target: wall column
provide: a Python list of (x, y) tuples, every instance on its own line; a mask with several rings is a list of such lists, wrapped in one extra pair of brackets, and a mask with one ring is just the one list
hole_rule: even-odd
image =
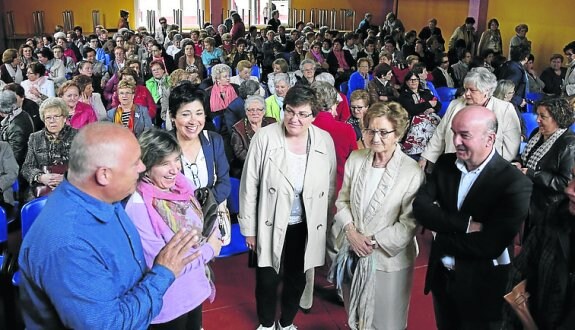
[(476, 18), (476, 30), (480, 35), (486, 29), (488, 8), (489, 0), (469, 0), (469, 5), (468, 16)]
[[(212, 25), (216, 28), (218, 25), (223, 23), (222, 16), (222, 11), (224, 8), (224, 4), (223, 2), (228, 0), (210, 0), (210, 14), (211, 16), (210, 21)], [(224, 20), (227, 18), (226, 13), (224, 13)]]

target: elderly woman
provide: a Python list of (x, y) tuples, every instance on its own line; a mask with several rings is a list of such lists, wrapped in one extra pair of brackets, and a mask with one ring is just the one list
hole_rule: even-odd
[(40, 105), (43, 101), (49, 97), (55, 97), (55, 91), (54, 82), (48, 79), (45, 74), (46, 70), (43, 64), (36, 62), (28, 64), (26, 74), (27, 80), (22, 81), (21, 86), (24, 88), (26, 97), (27, 98), (39, 104)]
[(120, 103), (118, 87), (120, 81), (125, 80), (135, 85), (135, 90), (133, 98), (133, 102), (136, 104), (146, 108), (148, 112), (150, 118), (155, 118), (157, 110), (157, 106), (152, 95), (145, 85), (140, 84), (140, 80), (137, 71), (130, 67), (123, 67), (118, 73), (118, 82), (114, 88), (112, 96), (112, 101), (110, 105), (112, 107), (117, 107)]
[(283, 120), (284, 116), (284, 99), (287, 93), (290, 88), (289, 76), (285, 73), (279, 73), (274, 76), (275, 93), (267, 98), (265, 101), (266, 105), (266, 111), (265, 116), (274, 118), (274, 119), (279, 122)]
[(423, 89), (418, 73), (414, 71), (410, 71), (405, 77), (401, 93), (398, 101), (408, 112), (410, 119), (410, 127), (403, 142), (403, 151), (417, 160), (425, 148), (427, 143), (432, 136), (433, 132), (439, 123), (440, 118), (437, 114), (441, 108), (441, 102), (427, 89)]
[(305, 58), (311, 60), (315, 63), (316, 67), (316, 68), (320, 68), (327, 71), (329, 69), (329, 65), (326, 60), (321, 50), (322, 46), (321, 42), (315, 41), (310, 48), (309, 52), (306, 54)]
[(366, 147), (362, 132), (364, 128), (364, 122), (363, 118), (369, 107), (370, 103), (370, 95), (364, 90), (357, 90), (352, 93), (350, 97), (350, 104), (351, 116), (346, 122), (352, 126), (355, 132), (357, 145), (360, 150)]
[[(253, 80), (259, 84), (259, 78), (251, 75), (253, 65), (251, 61), (246, 60), (242, 60), (237, 63), (236, 69), (238, 74), (230, 78), (230, 83), (239, 86), (245, 81), (249, 80)], [(259, 90), (260, 96), (265, 97), (265, 90), (260, 85)]]
[(181, 162), (184, 175), (191, 181), (196, 188), (209, 188), (218, 204), (223, 202), (230, 193), (229, 170), (229, 165), (224, 150), (223, 140), (221, 136), (214, 132), (203, 130), (206, 123), (205, 98), (205, 93), (190, 83), (182, 82), (181, 84), (173, 88), (169, 97), (169, 109), (171, 118), (173, 118), (174, 130), (172, 131), (175, 135), (182, 150)]
[(516, 35), (514, 36), (510, 39), (509, 48), (509, 54), (511, 54), (511, 49), (515, 47), (525, 47), (530, 50), (531, 50), (531, 41), (526, 38), (526, 33), (528, 32), (528, 28), (527, 24), (521, 23), (523, 24), (518, 24), (515, 28)]
[(557, 96), (561, 96), (561, 89), (566, 73), (567, 69), (562, 66), (564, 59), (563, 55), (559, 54), (553, 54), (550, 58), (550, 66), (543, 70), (539, 78), (544, 82), (545, 86), (543, 90), (545, 93), (550, 94)]
[(533, 54), (529, 54), (528, 59), (524, 66), (525, 71), (527, 75), (529, 89), (526, 93), (538, 93), (542, 94), (545, 88), (545, 84), (539, 77), (536, 72), (534, 68), (534, 61), (535, 59)]
[(12, 83), (14, 82), (19, 84), (24, 80), (24, 75), (21, 67), (20, 66), (21, 61), (16, 49), (6, 49), (2, 54), (2, 65), (0, 65), (0, 79), (6, 84)]
[(58, 97), (62, 98), (68, 107), (68, 115), (67, 122), (72, 128), (79, 129), (88, 124), (99, 120), (94, 110), (91, 105), (79, 101), (80, 95), (80, 88), (76, 82), (72, 81), (66, 81), (60, 88), (58, 92)]
[(88, 76), (84, 75), (79, 75), (74, 77), (73, 81), (75, 82), (78, 87), (80, 91), (79, 102), (87, 104), (91, 106), (97, 116), (97, 120), (104, 120), (107, 116), (106, 110), (103, 104), (101, 95), (98, 93), (94, 93), (92, 82), (92, 78)]
[[(139, 139), (142, 154), (141, 159), (146, 168), (138, 184), (135, 192), (128, 201), (125, 209), (139, 233), (147, 265), (151, 268), (158, 253), (176, 233), (182, 229), (198, 228), (201, 233), (204, 226), (202, 207), (194, 195), (195, 188), (181, 172), (181, 149), (175, 137), (167, 131), (152, 129), (143, 133)], [(191, 253), (199, 253), (199, 258), (189, 264), (170, 286), (163, 297), (163, 303), (158, 315), (152, 320), (149, 329), (202, 329), (202, 303), (208, 298), (213, 301), (215, 290), (213, 284), (206, 274), (206, 266), (219, 252), (222, 244), (219, 238), (219, 232), (217, 225), (206, 229), (207, 237), (202, 237), (198, 247), (191, 250)]]
[(297, 85), (310, 86), (315, 80), (316, 66), (314, 61), (310, 59), (305, 59), (299, 64), (299, 69), (302, 74), (301, 78), (298, 80)]
[(298, 81), (293, 72), (288, 72), (289, 66), (286, 60), (282, 58), (280, 58), (273, 61), (272, 66), (273, 72), (269, 73), (267, 83), (270, 94), (275, 94), (275, 76), (281, 73), (287, 74), (289, 78), (289, 87), (293, 86)]
[(446, 112), (421, 156), (419, 163), (424, 169), (428, 161), (434, 164), (442, 153), (452, 153), (456, 151), (453, 141), (453, 133), (451, 130), (451, 123), (455, 114), (467, 106), (472, 105), (484, 106), (494, 112), (497, 118), (498, 126), (494, 148), (503, 158), (509, 161), (513, 160), (518, 153), (521, 140), (521, 127), (519, 118), (516, 113), (515, 108), (511, 103), (493, 97), (493, 93), (497, 85), (497, 80), (494, 74), (485, 68), (473, 68), (464, 79), (464, 92), (463, 96), (450, 102), (449, 106)]
[(402, 152), (399, 143), (408, 125), (408, 115), (404, 108), (377, 103), (371, 106), (365, 116), (366, 127), (364, 133), (368, 148), (353, 152), (346, 163), (344, 181), (336, 202), (337, 212), (334, 219), (334, 226), (341, 237), (338, 255), (330, 273), (332, 279), (336, 280), (338, 289), (342, 291), (348, 316), (348, 323), (351, 329), (405, 329), (407, 325), (408, 308), (413, 279), (413, 272), (417, 251), (417, 244), (415, 238), (417, 224), (412, 212), (412, 203), (418, 189), (424, 180), (424, 175), (415, 161)]
[(514, 95), (515, 91), (515, 84), (510, 80), (500, 80), (497, 82), (497, 86), (492, 96), (507, 102), (510, 102)]
[(240, 120), (233, 125), (231, 133), (231, 144), (235, 160), (230, 167), (231, 176), (240, 178), (250, 143), (255, 134), (263, 127), (276, 122), (274, 118), (264, 116), (265, 108), (265, 100), (260, 95), (249, 95), (244, 103), (245, 113), (245, 118)]
[(168, 55), (165, 51), (164, 46), (157, 44), (153, 44), (151, 47), (151, 56), (147, 58), (147, 63), (151, 63), (155, 61), (161, 61), (164, 65), (164, 69), (168, 74), (177, 68), (172, 56)]
[(117, 92), (119, 99), (119, 103), (117, 107), (110, 109), (107, 113), (107, 119), (117, 124), (119, 124), (127, 128), (131, 131), (138, 137), (143, 131), (152, 127), (152, 122), (147, 108), (134, 103), (134, 95), (136, 88), (135, 82), (123, 79), (119, 83)]
[(340, 38), (334, 40), (333, 44), (333, 48), (327, 57), (327, 61), (329, 65), (329, 72), (335, 77), (336, 81), (336, 86), (343, 82), (348, 80), (352, 72), (356, 70), (356, 63), (351, 54), (348, 50), (343, 49), (344, 41)]
[(52, 97), (45, 100), (40, 107), (40, 117), (45, 124), (43, 129), (30, 135), (28, 145), (28, 149), (25, 160), (22, 166), (21, 173), (22, 177), (30, 184), (30, 188), (26, 193), (25, 199), (28, 200), (35, 198), (34, 193), (35, 187), (42, 185), (47, 186), (53, 189), (63, 180), (63, 173), (52, 173), (51, 168), (58, 167), (67, 167), (72, 140), (78, 131), (65, 123), (68, 116), (68, 106), (63, 100), (59, 98)]
[(364, 58), (366, 57), (357, 59), (357, 71), (351, 74), (348, 83), (348, 90), (347, 97), (349, 98), (353, 91), (361, 89), (366, 90), (368, 89), (368, 85), (373, 78), (369, 72), (373, 66), (373, 64), (370, 58)]
[[(341, 92), (338, 92), (338, 98), (337, 96), (338, 104), (334, 116), (338, 121), (345, 122), (351, 116), (349, 106), (348, 100), (345, 94)], [(335, 78), (330, 74), (326, 72), (322, 72), (315, 77), (315, 81), (322, 81), (327, 82), (331, 85), (335, 87)]]
[[(233, 125), (246, 117), (245, 104), (245, 100), (250, 96), (259, 95), (260, 84), (253, 80), (247, 80), (242, 82), (238, 90), (238, 97), (228, 105), (228, 106), (224, 111), (224, 123), (226, 127), (226, 132), (231, 133), (233, 129)], [(264, 110), (265, 108), (265, 100), (264, 102)]]
[(538, 131), (528, 142), (521, 156), (520, 163), (516, 163), (523, 173), (533, 181), (533, 191), (531, 197), (530, 210), (526, 228), (527, 232), (537, 225), (541, 225), (546, 211), (553, 203), (565, 199), (564, 191), (572, 177), (572, 170), (575, 166), (575, 135), (569, 128), (574, 123), (573, 110), (567, 101), (562, 98), (545, 99), (538, 103), (536, 108), (537, 116)]
[(195, 68), (199, 74), (201, 80), (205, 78), (205, 68), (202, 62), (202, 58), (196, 54), (194, 42), (186, 42), (183, 47), (184, 51), (184, 56), (181, 56), (178, 61), (178, 68), (183, 69), (190, 72)]
[(240, 61), (248, 61), (253, 64), (257, 63), (256, 62), (255, 58), (252, 52), (247, 51), (248, 44), (246, 39), (241, 38), (236, 41), (236, 44), (232, 52), (228, 58), (228, 62), (232, 68), (236, 68)]
[(367, 90), (368, 90), (370, 98), (370, 103), (382, 102), (386, 102), (396, 100), (399, 96), (399, 92), (394, 88), (392, 80), (393, 76), (393, 72), (391, 66), (387, 64), (383, 63), (376, 66), (373, 71), (373, 79), (368, 84)]
[(498, 55), (502, 54), (502, 40), (501, 33), (499, 29), (499, 23), (497, 19), (493, 18), (494, 19), (490, 19), (487, 25), (488, 29), (484, 31), (481, 35), (479, 43), (477, 50), (477, 55), (482, 56), (486, 49), (491, 49), (494, 53)]
[[(158, 106), (163, 95), (165, 90), (169, 90), (170, 83), (169, 81), (169, 77), (163, 62), (158, 60), (154, 60), (149, 64), (152, 75), (145, 83), (146, 87), (152, 96), (154, 103)], [(156, 111), (156, 116), (152, 117), (157, 126), (160, 126), (161, 119), (159, 116), (161, 112)]]
[(232, 76), (231, 68), (225, 64), (216, 64), (212, 69), (211, 76), (214, 83), (207, 91), (207, 100), (209, 100), (209, 104), (207, 106), (208, 111), (212, 113), (217, 113), (217, 115), (224, 114), (222, 110), (226, 109), (233, 100), (237, 98), (238, 94), (238, 86), (230, 83), (230, 79)]
[(59, 87), (62, 83), (66, 81), (66, 69), (65, 65), (61, 60), (54, 58), (52, 51), (47, 48), (43, 48), (37, 52), (38, 61), (45, 66), (49, 79), (53, 81), (56, 87)]
[(222, 50), (225, 61), (225, 64), (227, 64), (231, 66), (231, 61), (230, 56), (234, 48), (233, 44), (232, 43), (232, 39), (231, 34), (225, 32), (222, 36), (222, 45), (218, 47)]
[(208, 69), (217, 64), (221, 64), (225, 63), (224, 55), (222, 49), (215, 47), (215, 41), (213, 37), (208, 37), (203, 40), (204, 48), (201, 57), (203, 65)]
[(306, 282), (305, 271), (323, 265), (325, 258), (327, 220), (334, 197), (336, 169), (334, 145), (328, 133), (311, 124), (318, 113), (317, 95), (310, 87), (296, 86), (286, 94), (284, 109), (285, 115), (281, 121), (261, 129), (253, 138), (246, 158), (240, 186), (240, 213), (238, 217), (241, 233), (245, 236), (248, 247), (257, 254), (256, 283), (256, 306), (261, 330), (275, 330), (275, 321), (278, 285), (283, 278), (283, 290), (281, 294), (281, 315), (277, 329), (296, 329), (293, 323)]

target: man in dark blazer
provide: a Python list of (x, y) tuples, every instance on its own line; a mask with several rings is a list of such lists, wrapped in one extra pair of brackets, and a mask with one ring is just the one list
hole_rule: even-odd
[(442, 154), (425, 185), (421, 187), (413, 204), (414, 215), (419, 222), (434, 234), (425, 284), (425, 293), (432, 291), (437, 329), (500, 329), (502, 317), (503, 300), (512, 252), (508, 248), (527, 215), (532, 187), (531, 182), (516, 168), (500, 156), (493, 148), (497, 129), (496, 117), (489, 109), (472, 105), (460, 111), (454, 118), (452, 124), (456, 154)]
[(513, 97), (510, 102), (514, 104), (518, 108), (526, 108), (527, 94), (529, 91), (527, 74), (524, 67), (527, 62), (530, 51), (526, 46), (518, 46), (516, 47), (512, 47), (510, 53), (510, 60), (504, 63), (500, 70), (499, 79), (511, 80), (515, 85), (515, 92)]

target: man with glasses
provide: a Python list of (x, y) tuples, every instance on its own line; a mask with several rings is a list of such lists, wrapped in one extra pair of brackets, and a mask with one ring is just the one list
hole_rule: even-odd
[(575, 40), (565, 46), (563, 50), (567, 58), (568, 64), (567, 72), (566, 73), (562, 90), (565, 95), (570, 96), (575, 95)]
[(441, 58), (441, 62), (437, 66), (432, 72), (433, 79), (433, 83), (436, 88), (445, 87), (454, 88), (455, 86), (453, 75), (453, 69), (449, 66), (449, 62), (447, 54), (443, 54)]

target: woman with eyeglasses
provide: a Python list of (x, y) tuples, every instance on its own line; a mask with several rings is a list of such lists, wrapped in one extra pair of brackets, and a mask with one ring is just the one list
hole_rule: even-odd
[(79, 129), (90, 123), (98, 121), (98, 118), (94, 110), (91, 105), (80, 101), (80, 96), (81, 90), (77, 83), (73, 81), (67, 81), (58, 89), (58, 97), (62, 98), (68, 107), (68, 115), (67, 122), (74, 128)]
[(432, 136), (435, 129), (439, 123), (440, 117), (436, 114), (441, 108), (441, 102), (433, 95), (429, 89), (423, 89), (420, 83), (419, 75), (414, 71), (410, 71), (405, 78), (401, 93), (398, 101), (408, 112), (410, 119), (410, 125), (407, 134), (403, 143), (403, 149), (405, 153), (419, 160), (419, 156), (424, 150), (427, 143)]
[(249, 147), (251, 141), (254, 135), (263, 127), (276, 122), (274, 118), (264, 116), (265, 110), (265, 102), (264, 98), (258, 95), (249, 95), (244, 102), (245, 117), (234, 124), (231, 131), (231, 145), (235, 159), (231, 166), (230, 170), (231, 176), (240, 178), (243, 167)]
[(412, 203), (418, 190), (424, 179), (424, 174), (415, 161), (401, 151), (399, 143), (406, 131), (409, 118), (408, 113), (398, 104), (393, 102), (390, 107), (382, 102), (372, 105), (365, 115), (366, 127), (363, 132), (368, 148), (352, 152), (346, 163), (343, 184), (336, 202), (337, 212), (334, 219), (334, 232), (340, 237), (337, 256), (329, 276), (337, 285), (338, 290), (343, 294), (345, 308), (348, 313), (348, 324), (353, 329), (405, 329), (407, 325), (408, 308), (413, 279), (413, 273), (417, 250), (417, 243), (415, 237), (417, 226), (412, 210)]
[(41, 119), (45, 125), (43, 129), (30, 135), (28, 143), (28, 148), (25, 160), (22, 166), (21, 173), (22, 177), (29, 183), (30, 187), (25, 194), (25, 200), (31, 200), (35, 198), (34, 193), (35, 187), (39, 185), (44, 185), (54, 189), (63, 179), (63, 174), (47, 173), (50, 166), (59, 165), (67, 166), (69, 158), (69, 153), (72, 141), (78, 131), (66, 123), (69, 109), (66, 103), (60, 98), (52, 97), (45, 100), (41, 105), (39, 110)]
[(26, 98), (30, 99), (40, 105), (47, 98), (55, 96), (55, 91), (54, 82), (50, 80), (45, 76), (46, 70), (43, 64), (37, 62), (33, 62), (27, 66), (26, 74), (27, 80), (22, 81), (21, 85), (24, 89)]
[(119, 99), (119, 104), (114, 108), (110, 109), (107, 113), (107, 118), (108, 120), (127, 128), (139, 137), (142, 132), (153, 127), (152, 122), (147, 108), (143, 106), (139, 105), (134, 102), (134, 96), (136, 89), (135, 83), (129, 80), (122, 79), (118, 84), (117, 94)]
[(169, 97), (169, 112), (173, 122), (174, 133), (182, 150), (181, 160), (183, 173), (193, 184), (197, 188), (208, 187), (218, 204), (222, 202), (228, 197), (231, 188), (229, 178), (229, 165), (225, 153), (223, 139), (218, 133), (203, 130), (206, 123), (206, 111), (204, 103), (206, 99), (205, 92), (188, 82), (183, 82), (171, 90)]
[(352, 126), (354, 130), (356, 137), (356, 141), (358, 149), (363, 149), (367, 147), (366, 146), (364, 141), (362, 132), (364, 128), (364, 116), (368, 109), (370, 104), (370, 97), (367, 91), (363, 90), (356, 90), (351, 94), (350, 99), (350, 106), (351, 116), (346, 122)]
[[(248, 248), (257, 254), (256, 283), (256, 304), (260, 330), (285, 329), (297, 329), (293, 323), (306, 282), (305, 272), (325, 263), (327, 221), (335, 195), (336, 159), (333, 142), (328, 133), (312, 125), (320, 107), (317, 101), (317, 95), (310, 87), (296, 86), (287, 92), (283, 107), (285, 116), (277, 123), (261, 128), (251, 141), (244, 166), (240, 188), (240, 213), (238, 217), (241, 233), (245, 236)], [(284, 287), (281, 293), (281, 315), (276, 328), (277, 289), (281, 281)]]

